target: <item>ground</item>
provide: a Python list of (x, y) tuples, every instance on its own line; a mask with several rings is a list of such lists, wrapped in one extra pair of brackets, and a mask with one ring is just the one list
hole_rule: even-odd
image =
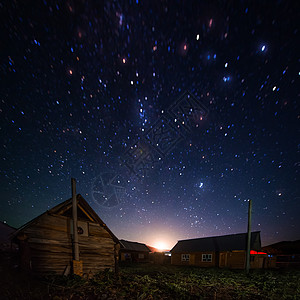
[(179, 267), (167, 265), (133, 264), (120, 267), (119, 276), (109, 271), (99, 273), (89, 280), (78, 277), (49, 276), (43, 277), (29, 276), (20, 272), (1, 268), (0, 281), (0, 298), (7, 299), (53, 299), (57, 300), (74, 299), (160, 299), (257, 299), (300, 299), (300, 270), (252, 270), (248, 276), (243, 271), (239, 270), (206, 269), (193, 267)]

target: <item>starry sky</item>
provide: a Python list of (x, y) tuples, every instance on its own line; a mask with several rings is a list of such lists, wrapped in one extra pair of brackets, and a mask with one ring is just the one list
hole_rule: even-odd
[[(85, 1), (35, 1), (8, 1), (0, 3), (0, 56), (0, 133), (1, 137), (0, 168), (0, 220), (17, 227), (72, 196), (70, 178), (77, 179), (77, 189), (118, 238), (142, 242), (154, 246), (160, 243), (171, 249), (178, 240), (183, 239), (247, 232), (248, 198), (253, 200), (252, 230), (261, 230), (262, 245), (284, 240), (300, 239), (299, 148), (299, 42), (299, 5), (297, 1)], [(197, 101), (185, 112), (171, 108), (190, 99)], [(146, 167), (141, 169), (139, 164), (141, 160)], [(161, 145), (165, 151), (156, 151)]]

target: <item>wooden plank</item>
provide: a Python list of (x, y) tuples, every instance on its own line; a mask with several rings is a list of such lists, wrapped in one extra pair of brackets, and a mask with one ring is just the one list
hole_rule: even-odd
[(29, 244), (30, 243), (35, 243), (46, 244), (59, 245), (64, 244), (65, 241), (55, 240), (51, 239), (47, 239), (31, 237), (28, 239)]
[(55, 244), (41, 243), (30, 243), (30, 247), (31, 251), (45, 251), (43, 250), (52, 251), (56, 251), (56, 249), (59, 249), (61, 251), (72, 251), (72, 244), (70, 243)]
[(89, 223), (89, 233), (91, 236), (106, 237), (111, 238), (111, 237), (108, 231), (107, 231), (102, 227), (98, 224), (93, 223)]
[(82, 206), (82, 204), (81, 206), (78, 202), (78, 206), (85, 214), (90, 220), (91, 222), (95, 222), (95, 221)]
[(53, 216), (46, 214), (44, 214), (38, 219), (36, 223), (32, 224), (32, 225), (27, 227), (24, 231), (25, 232), (33, 230), (35, 230), (35, 228), (45, 229), (58, 231), (59, 232), (67, 232), (68, 230), (67, 224), (67, 220), (60, 217)]
[(46, 229), (44, 228), (36, 227), (34, 228), (30, 228), (26, 229), (25, 233), (29, 238), (31, 237), (43, 239), (58, 240), (58, 241), (67, 242), (71, 240), (71, 235), (70, 235), (65, 232), (58, 231)]
[(72, 205), (72, 203), (69, 203), (69, 204), (65, 206), (65, 207), (60, 210), (59, 211), (58, 215), (63, 215), (69, 208), (70, 210), (70, 208)]
[(61, 257), (68, 257), (72, 256), (72, 252), (70, 251), (68, 252), (66, 251), (58, 253), (58, 252), (40, 251), (32, 250), (31, 253), (31, 257), (38, 257), (48, 259), (48, 258), (59, 259)]
[(79, 243), (84, 244), (86, 244), (95, 243), (104, 245), (106, 245), (104, 244), (113, 246), (115, 243), (112, 239), (111, 237), (106, 237), (88, 236), (89, 237), (80, 236)]
[[(67, 220), (66, 218), (62, 218), (62, 216), (46, 214), (39, 218), (37, 223), (35, 226), (44, 226), (52, 228), (55, 230), (67, 230)], [(35, 225), (31, 226), (33, 227)]]

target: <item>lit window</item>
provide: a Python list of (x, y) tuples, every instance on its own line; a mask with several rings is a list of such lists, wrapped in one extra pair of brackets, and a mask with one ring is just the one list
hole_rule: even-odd
[(190, 254), (182, 254), (181, 257), (181, 261), (190, 261)]
[(212, 254), (202, 254), (202, 262), (212, 262)]

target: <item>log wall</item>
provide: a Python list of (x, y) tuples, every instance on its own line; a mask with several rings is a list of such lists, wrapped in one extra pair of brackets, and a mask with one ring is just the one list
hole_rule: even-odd
[[(172, 253), (171, 260), (171, 264), (178, 265), (190, 265), (204, 267), (211, 267), (215, 266), (215, 253), (213, 252), (195, 252), (193, 253), (183, 252), (181, 253)], [(202, 254), (212, 254), (212, 261), (210, 262), (203, 262), (202, 259)], [(181, 259), (181, 255), (184, 254), (190, 254), (190, 260), (188, 261), (182, 261)]]
[(238, 252), (232, 252), (228, 253), (227, 258), (227, 267), (234, 269), (243, 269), (245, 268), (246, 256), (246, 251), (242, 251)]
[[(213, 266), (222, 267), (226, 267), (232, 269), (244, 269), (245, 267), (246, 255), (246, 251), (235, 251), (231, 252), (229, 251), (227, 252), (222, 252), (218, 254), (214, 252), (198, 252), (190, 253), (186, 252), (182, 253), (172, 253), (171, 260), (171, 264), (178, 265), (190, 265), (204, 267), (215, 267)], [(251, 255), (252, 259), (253, 259), (250, 263), (250, 268), (263, 268), (265, 263), (266, 255)], [(202, 262), (202, 254), (212, 254), (212, 262)], [(190, 261), (181, 261), (181, 254), (190, 254)], [(219, 263), (217, 263), (216, 255), (219, 255)]]
[[(28, 226), (23, 231), (27, 238), (26, 242), (29, 250), (31, 268), (34, 272), (41, 273), (52, 273), (63, 274), (66, 267), (71, 265), (73, 258), (72, 239), (70, 222), (70, 218), (58, 215), (42, 214), (35, 223)], [(105, 229), (98, 224), (94, 223), (88, 222), (88, 236), (83, 236), (79, 235), (79, 251), (80, 259), (83, 263), (83, 272), (89, 274), (93, 274), (101, 270), (108, 268), (113, 270), (115, 265), (114, 251), (116, 243)]]

